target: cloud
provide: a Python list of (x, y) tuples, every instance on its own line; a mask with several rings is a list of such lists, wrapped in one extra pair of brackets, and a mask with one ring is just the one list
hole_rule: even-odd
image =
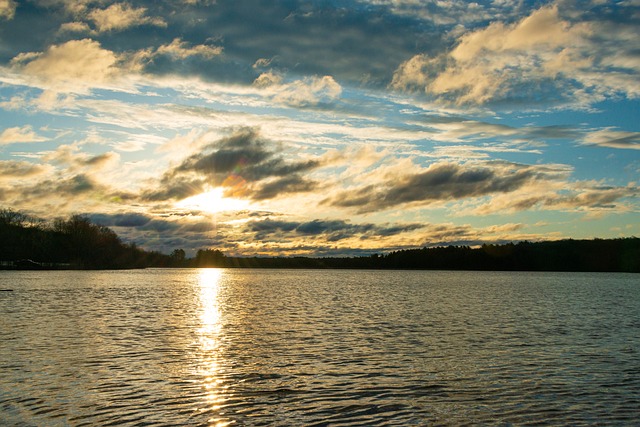
[(50, 165), (41, 165), (30, 170), (23, 164), (21, 173), (29, 174), (23, 179), (19, 176), (13, 176), (3, 190), (1, 197), (6, 204), (21, 209), (31, 211), (48, 218), (68, 214), (80, 212), (90, 212), (98, 208), (103, 210), (106, 204), (110, 206), (129, 203), (132, 199), (130, 194), (117, 190), (99, 180), (100, 174), (93, 174), (88, 170), (82, 170), (75, 173), (73, 169), (63, 170), (56, 169)]
[(323, 163), (318, 159), (285, 160), (284, 156), (276, 150), (278, 145), (261, 137), (256, 129), (242, 127), (229, 136), (203, 146), (200, 151), (188, 157), (164, 175), (160, 184), (163, 188), (148, 192), (146, 196), (157, 200), (163, 196), (169, 198), (184, 197), (203, 191), (205, 181), (210, 187), (223, 187), (225, 197), (248, 198), (259, 200), (276, 197), (282, 194), (305, 192), (315, 188), (315, 183), (304, 178), (299, 174), (319, 168)]
[(99, 42), (90, 39), (72, 40), (59, 45), (52, 45), (42, 52), (21, 53), (11, 60), (12, 69), (28, 77), (34, 78), (43, 88), (52, 90), (56, 92), (71, 92), (86, 93), (91, 87), (101, 87), (112, 81), (120, 72), (118, 65), (119, 58), (114, 52), (102, 48)]
[(74, 21), (74, 22), (65, 23), (60, 26), (59, 33), (92, 33), (91, 29), (87, 23)]
[(0, 0), (0, 19), (5, 19), (9, 20), (13, 19), (16, 11), (17, 3), (13, 0)]
[(120, 159), (120, 155), (114, 152), (107, 152), (95, 155), (80, 151), (79, 144), (73, 144), (71, 145), (60, 145), (56, 150), (45, 153), (41, 160), (57, 165), (65, 166), (67, 171), (73, 173), (77, 173), (82, 170), (90, 174), (96, 174), (108, 168), (111, 168), (117, 165)]
[(90, 177), (84, 174), (78, 174), (68, 178), (53, 180), (47, 180), (39, 182), (37, 186), (33, 186), (29, 189), (23, 189), (22, 193), (27, 197), (43, 197), (53, 195), (57, 197), (74, 196), (82, 195), (99, 189), (100, 186)]
[(266, 93), (270, 95), (275, 102), (286, 104), (299, 107), (314, 106), (323, 103), (329, 103), (338, 99), (342, 93), (342, 87), (330, 76), (316, 77), (310, 77), (288, 83), (282, 83), (282, 77), (272, 72), (267, 72), (261, 74), (254, 82), (254, 86), (265, 90)]
[(423, 225), (417, 224), (393, 225), (384, 225), (367, 223), (361, 224), (355, 224), (342, 220), (316, 220), (298, 222), (282, 220), (265, 219), (247, 223), (248, 229), (255, 233), (255, 238), (259, 240), (284, 239), (294, 239), (300, 237), (321, 237), (328, 242), (334, 242), (355, 237), (360, 238), (375, 236), (391, 236), (423, 228)]
[[(277, 5), (237, 2), (219, 2), (214, 6), (206, 6), (201, 2), (186, 4), (173, 2), (129, 1), (110, 2), (86, 0), (39, 0), (20, 10), (13, 28), (37, 28), (32, 36), (9, 42), (6, 54), (42, 50), (42, 43), (36, 40), (65, 40), (71, 35), (89, 35), (121, 57), (139, 55), (145, 70), (153, 74), (169, 75), (190, 73), (211, 81), (251, 84), (259, 74), (258, 67), (265, 71), (268, 66), (276, 73), (288, 74), (318, 97), (317, 92), (322, 92), (319, 102), (332, 95), (335, 85), (322, 76), (330, 76), (339, 85), (364, 82), (383, 88), (396, 66), (419, 46), (429, 51), (442, 42), (434, 28), (427, 29), (414, 19), (395, 16), (383, 10), (373, 10), (356, 5), (352, 8), (328, 7), (298, 0)], [(300, 102), (295, 95), (289, 102)], [(192, 59), (183, 64), (184, 55)], [(292, 87), (292, 91), (299, 92), (302, 88)], [(135, 28), (142, 24), (148, 28)], [(285, 94), (288, 100), (293, 95)]]
[[(532, 105), (542, 102), (555, 104), (568, 102), (587, 103), (601, 100), (603, 96), (621, 94), (630, 97), (640, 96), (640, 89), (632, 84), (640, 73), (640, 63), (638, 53), (629, 47), (630, 25), (615, 25), (603, 18), (602, 22), (589, 22), (585, 13), (580, 23), (561, 18), (558, 4), (551, 4), (534, 11), (528, 16), (512, 24), (495, 21), (487, 27), (467, 32), (458, 38), (458, 43), (452, 50), (438, 56), (416, 55), (399, 66), (394, 75), (391, 86), (403, 90), (423, 90), (429, 95), (459, 104), (483, 104), (493, 102), (526, 102)], [(612, 50), (608, 47), (616, 42), (621, 49)], [(566, 10), (567, 15), (576, 11)]]
[(440, 36), (422, 23), (411, 17), (399, 17), (377, 7), (372, 8), (355, 3), (348, 8), (297, 0), (292, 2), (269, 4), (234, 2), (217, 2), (214, 13), (201, 13), (201, 21), (193, 24), (198, 31), (212, 31), (233, 37), (225, 37), (225, 52), (237, 62), (236, 79), (245, 78), (255, 79), (256, 69), (270, 67), (273, 71), (298, 76), (331, 76), (337, 82), (359, 83), (366, 80), (367, 84), (383, 86), (399, 62), (415, 50), (416, 45), (428, 50), (440, 43)]
[(253, 83), (254, 86), (260, 88), (267, 88), (271, 87), (272, 89), (281, 85), (283, 80), (282, 76), (271, 71), (267, 72), (263, 72)]
[(0, 160), (0, 180), (24, 179), (31, 178), (50, 172), (51, 168), (47, 166), (24, 161), (4, 160)]
[(159, 54), (172, 56), (173, 58), (183, 60), (191, 56), (201, 56), (209, 59), (221, 54), (223, 50), (220, 46), (198, 45), (189, 48), (189, 44), (179, 38), (176, 38), (169, 44), (162, 45), (156, 49), (156, 53)]
[(98, 225), (110, 227), (114, 226), (121, 227), (142, 227), (149, 223), (152, 219), (150, 216), (133, 212), (127, 212), (129, 213), (106, 214), (90, 214), (89, 216), (90, 220)]
[(435, 24), (445, 26), (471, 24), (498, 19), (508, 13), (513, 13), (522, 6), (520, 1), (496, 0), (485, 4), (463, 0), (418, 1), (414, 0), (358, 0), (363, 3), (386, 6), (392, 13), (402, 16), (417, 18), (425, 22), (431, 22)]
[(141, 198), (146, 201), (156, 201), (179, 200), (204, 192), (206, 181), (201, 178), (181, 177), (174, 174), (165, 174), (160, 181), (156, 188), (148, 189), (142, 191)]
[(460, 213), (464, 215), (483, 215), (499, 213), (506, 214), (512, 214), (519, 211), (528, 210), (556, 210), (568, 212), (622, 212), (632, 208), (624, 204), (624, 199), (636, 198), (640, 190), (633, 183), (626, 186), (608, 186), (592, 182), (559, 182), (549, 182), (539, 185), (528, 187), (527, 192), (493, 196), (490, 202), (481, 204), (471, 209), (462, 209)]
[(154, 75), (171, 75), (173, 79), (178, 75), (193, 74), (200, 75), (215, 74), (225, 70), (225, 61), (221, 59), (212, 62), (212, 58), (223, 57), (223, 47), (211, 44), (193, 44), (179, 37), (175, 37), (171, 42), (163, 44), (157, 47), (150, 47), (127, 53), (123, 55), (127, 69), (133, 72), (142, 73), (148, 78)]
[(640, 132), (633, 132), (616, 130), (613, 128), (608, 128), (591, 132), (586, 134), (582, 142), (586, 145), (594, 145), (604, 147), (623, 149), (631, 149), (640, 150)]
[(91, 4), (96, 2), (96, 0), (39, 0), (38, 3), (41, 6), (48, 8), (49, 10), (55, 7), (61, 7), (67, 12), (73, 14), (81, 14), (86, 12), (88, 8)]
[(263, 200), (272, 199), (286, 194), (299, 193), (305, 193), (315, 190), (320, 186), (317, 182), (306, 179), (298, 175), (291, 175), (267, 182), (257, 187), (251, 196), (253, 200)]
[(339, 207), (355, 209), (359, 213), (373, 212), (415, 203), (423, 204), (477, 197), (499, 193), (511, 193), (532, 182), (557, 178), (559, 172), (531, 166), (502, 162), (489, 162), (482, 164), (461, 164), (446, 162), (437, 162), (423, 170), (413, 173), (396, 174), (387, 178), (386, 182), (343, 191), (324, 200), (323, 204)]
[(162, 19), (157, 17), (153, 18), (145, 16), (146, 8), (135, 8), (126, 3), (115, 3), (104, 9), (95, 9), (88, 14), (88, 18), (93, 21), (98, 32), (123, 30), (133, 26), (148, 24), (158, 26), (166, 27), (166, 22)]
[(39, 142), (46, 141), (47, 138), (36, 134), (29, 125), (21, 127), (16, 127), (8, 128), (4, 129), (0, 135), (0, 145), (6, 145), (16, 143), (24, 143)]
[(253, 67), (254, 69), (263, 68), (269, 67), (273, 61), (273, 58), (267, 59), (269, 58), (259, 58), (253, 65)]

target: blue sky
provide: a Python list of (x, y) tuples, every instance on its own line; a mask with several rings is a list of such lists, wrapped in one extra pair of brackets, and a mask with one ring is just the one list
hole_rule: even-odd
[(119, 2), (84, 0), (0, 1), (0, 205), (50, 219), (81, 213), (113, 229), (124, 239), (154, 250), (217, 248), (231, 255), (350, 255), (424, 246), (570, 238), (607, 238), (640, 235), (639, 195), (640, 157), (640, 3), (636, 1), (455, 1), (370, 0), (350, 1), (222, 1), (182, 0)]

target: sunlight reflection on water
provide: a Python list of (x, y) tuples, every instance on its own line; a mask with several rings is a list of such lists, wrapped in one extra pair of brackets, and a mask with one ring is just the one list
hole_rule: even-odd
[[(221, 353), (220, 336), (222, 328), (220, 305), (220, 294), (221, 280), (223, 273), (221, 269), (201, 269), (199, 273), (198, 282), (200, 289), (200, 313), (201, 325), (198, 331), (200, 350), (200, 362), (201, 370), (200, 374), (203, 379), (206, 394), (207, 410), (217, 414), (223, 406), (225, 400), (222, 392), (224, 388), (223, 380), (221, 376), (221, 365), (220, 361)], [(231, 424), (231, 422), (219, 416), (214, 416), (208, 420), (209, 425), (219, 427)]]

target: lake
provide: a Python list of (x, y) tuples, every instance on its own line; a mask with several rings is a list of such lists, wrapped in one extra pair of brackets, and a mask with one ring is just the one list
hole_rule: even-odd
[(629, 425), (640, 421), (640, 275), (621, 274), (413, 271), (154, 269), (129, 271), (1, 271), (0, 291), (0, 426), (84, 425), (164, 425), (399, 426), (496, 424), (501, 425)]

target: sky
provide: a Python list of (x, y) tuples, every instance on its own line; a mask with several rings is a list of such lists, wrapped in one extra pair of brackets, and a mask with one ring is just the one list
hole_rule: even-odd
[(427, 246), (640, 236), (640, 1), (408, 0), (279, 1), (205, 0), (104, 1), (100, 0), (0, 0), (0, 205), (50, 220), (78, 213), (114, 230), (124, 241), (165, 253), (181, 247), (191, 256), (197, 249), (218, 248), (228, 255), (331, 256), (364, 255)]

